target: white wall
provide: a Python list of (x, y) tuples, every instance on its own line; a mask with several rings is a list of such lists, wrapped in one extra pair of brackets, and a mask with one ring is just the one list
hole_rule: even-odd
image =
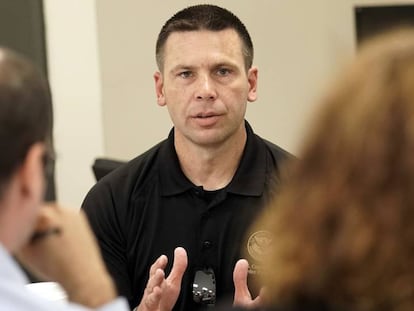
[[(326, 8), (331, 0), (294, 1), (259, 0), (257, 1), (217, 0), (212, 3), (225, 6), (238, 15), (250, 31), (255, 47), (255, 63), (259, 68), (259, 101), (249, 104), (247, 118), (257, 132), (294, 153), (301, 128), (309, 109), (308, 102), (314, 97), (319, 85), (325, 81), (334, 64), (335, 53), (329, 44), (332, 36), (327, 19), (329, 13)], [(154, 54), (156, 38), (161, 27), (168, 18), (181, 8), (200, 2), (180, 0), (170, 1), (154, 0), (150, 2), (132, 1), (123, 1), (121, 5), (114, 5), (112, 0), (97, 1), (98, 11), (99, 38), (103, 84), (104, 126), (106, 130), (105, 149), (108, 156), (126, 159), (130, 159), (165, 137), (171, 127), (166, 108), (157, 107), (152, 75), (156, 69)]]
[[(59, 198), (68, 203), (78, 205), (93, 182), (90, 167), (94, 157), (101, 155), (122, 159), (130, 159), (165, 137), (171, 126), (166, 109), (157, 107), (152, 76), (156, 69), (154, 55), (156, 37), (163, 23), (180, 8), (200, 2), (187, 0), (164, 1), (110, 0), (45, 0), (48, 42), (49, 64), (55, 109), (55, 140), (59, 155), (57, 166), (57, 189)], [(414, 3), (414, 1), (370, 0), (250, 0), (218, 0), (209, 2), (227, 7), (244, 21), (251, 34), (255, 47), (255, 63), (259, 68), (259, 101), (249, 104), (247, 118), (257, 133), (292, 152), (296, 152), (309, 117), (317, 106), (317, 98), (336, 71), (353, 55), (355, 49), (353, 5), (395, 4)]]
[(99, 67), (99, 52), (97, 43), (96, 14), (95, 1), (85, 0), (44, 0), (45, 20), (49, 75), (52, 91), (54, 110), (54, 127), (55, 145), (57, 153), (56, 170), (56, 187), (58, 200), (65, 204), (75, 207), (79, 206), (86, 192), (94, 182), (91, 170), (91, 163), (96, 156), (104, 154), (101, 96), (101, 81)]
[[(353, 5), (358, 4), (371, 4), (378, 3), (387, 4), (404, 3), (404, 1), (300, 0), (259, 0), (251, 1), (229, 0), (214, 0), (209, 2), (227, 7), (238, 15), (250, 31), (255, 47), (255, 63), (259, 68), (259, 100), (248, 107), (247, 117), (257, 133), (295, 153), (310, 115), (315, 108), (317, 96), (343, 62), (353, 55), (355, 47), (353, 16)], [(156, 103), (152, 75), (156, 69), (154, 57), (155, 41), (161, 26), (173, 14), (185, 6), (200, 3), (200, 1), (182, 0), (168, 1), (158, 0), (146, 1), (124, 0), (116, 4), (111, 0), (99, 0), (97, 4), (101, 70), (102, 74), (105, 140), (105, 151), (108, 156), (123, 159), (129, 159), (142, 152), (166, 136), (171, 126), (165, 107), (158, 107)]]

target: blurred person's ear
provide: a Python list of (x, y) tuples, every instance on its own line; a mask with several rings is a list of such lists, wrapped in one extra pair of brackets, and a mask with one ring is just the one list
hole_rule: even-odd
[(43, 197), (43, 195), (45, 184), (44, 160), (45, 154), (45, 145), (42, 143), (34, 143), (29, 149), (24, 160), (19, 169), (18, 176), (20, 183), (20, 192), (23, 199), (29, 200), (33, 200), (33, 203), (40, 203)]
[(7, 233), (8, 237), (4, 242), (9, 251), (14, 253), (20, 249), (29, 239), (34, 228), (43, 199), (45, 184), (44, 162), (45, 146), (43, 143), (34, 143), (29, 149), (20, 165), (14, 172), (11, 177), (7, 187), (4, 193), (5, 214), (4, 219), (7, 219), (7, 228), (1, 228)]

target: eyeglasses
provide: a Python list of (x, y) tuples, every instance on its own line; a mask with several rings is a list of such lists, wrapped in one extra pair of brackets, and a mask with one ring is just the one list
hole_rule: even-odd
[(193, 300), (198, 303), (208, 306), (214, 306), (216, 301), (216, 281), (214, 271), (210, 268), (206, 268), (202, 270), (196, 270), (193, 283)]
[(46, 150), (43, 155), (42, 160), (44, 168), (44, 172), (46, 177), (50, 176), (53, 172), (53, 170), (55, 159), (55, 154), (54, 152), (50, 150)]

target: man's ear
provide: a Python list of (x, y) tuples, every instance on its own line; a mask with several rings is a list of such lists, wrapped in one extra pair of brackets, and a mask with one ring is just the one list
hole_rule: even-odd
[(156, 90), (157, 102), (159, 106), (165, 106), (166, 104), (164, 93), (164, 86), (163, 77), (161, 73), (161, 72), (158, 71), (154, 73), (155, 89)]
[(251, 67), (248, 71), (247, 75), (249, 87), (248, 96), (247, 98), (249, 102), (253, 102), (256, 101), (257, 97), (257, 91), (258, 75), (258, 71), (257, 67)]
[(29, 149), (23, 162), (18, 171), (18, 175), (20, 182), (20, 190), (22, 195), (29, 197), (35, 196), (36, 198), (43, 195), (44, 183), (45, 176), (44, 169), (44, 165), (43, 161), (45, 150), (45, 143), (34, 143)]

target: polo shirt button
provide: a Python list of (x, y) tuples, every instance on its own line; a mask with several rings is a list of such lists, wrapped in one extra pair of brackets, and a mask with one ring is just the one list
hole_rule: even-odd
[(208, 240), (205, 240), (203, 243), (203, 249), (210, 249), (212, 246), (212, 242)]

